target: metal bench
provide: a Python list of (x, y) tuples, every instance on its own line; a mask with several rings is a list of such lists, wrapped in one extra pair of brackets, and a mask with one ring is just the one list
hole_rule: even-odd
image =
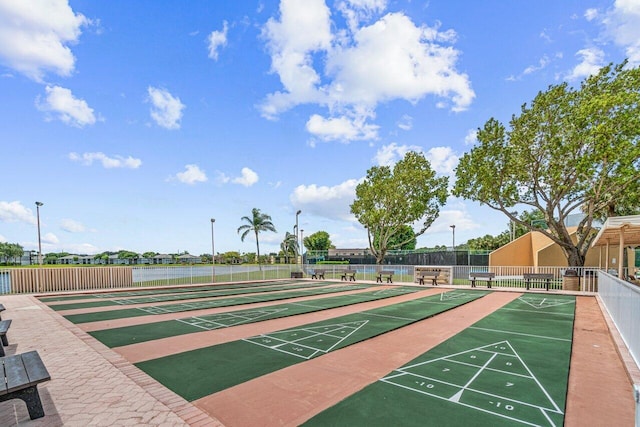
[(6, 319), (8, 320), (4, 320), (0, 321), (0, 338), (2, 345), (0, 345), (0, 356), (5, 356), (5, 354), (4, 347), (9, 345), (7, 335), (6, 335), (11, 324), (11, 319)]
[(348, 269), (344, 270), (342, 270), (341, 275), (341, 280), (343, 280), (348, 281), (346, 280), (352, 281), (356, 281), (355, 276), (357, 272), (356, 270)]
[(392, 281), (392, 277), (394, 273), (394, 271), (388, 271), (382, 270), (377, 273), (376, 282), (377, 283), (382, 283), (382, 281), (383, 275), (386, 279), (386, 283), (393, 283)]
[(471, 282), (471, 287), (476, 287), (476, 281), (486, 281), (487, 283), (487, 288), (491, 288), (492, 280), (495, 278), (496, 274), (491, 272), (472, 272), (468, 274)]
[(530, 288), (531, 281), (545, 281), (545, 287), (548, 292), (549, 288), (550, 282), (554, 277), (554, 275), (550, 273), (524, 273), (523, 276), (526, 285), (526, 289), (529, 290)]
[(314, 270), (311, 276), (312, 279), (320, 279), (324, 280), (325, 278), (325, 272), (326, 270), (321, 269), (318, 269)]
[(425, 278), (427, 278), (431, 280), (433, 286), (437, 286), (437, 279), (441, 272), (437, 271), (420, 271), (418, 274), (418, 282), (420, 285), (424, 285)]
[(31, 419), (41, 418), (45, 415), (37, 388), (37, 384), (51, 379), (51, 378), (37, 351), (31, 351), (22, 354), (0, 357), (0, 363), (2, 366), (2, 374), (4, 378), (0, 386), (0, 402), (15, 399), (20, 399), (25, 402)]

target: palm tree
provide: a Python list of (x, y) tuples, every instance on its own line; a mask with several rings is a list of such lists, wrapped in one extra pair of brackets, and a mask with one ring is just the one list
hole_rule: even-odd
[(280, 246), (284, 254), (287, 263), (289, 263), (289, 256), (292, 252), (297, 259), (298, 252), (298, 243), (295, 234), (290, 233), (286, 231), (285, 237), (283, 241)]
[(253, 207), (252, 212), (252, 217), (245, 216), (240, 219), (246, 223), (238, 228), (237, 232), (241, 234), (241, 239), (243, 242), (245, 238), (252, 230), (255, 234), (256, 240), (258, 263), (261, 271), (260, 261), (259, 238), (258, 236), (261, 231), (269, 231), (276, 232), (276, 230), (269, 215), (261, 213), (259, 209)]

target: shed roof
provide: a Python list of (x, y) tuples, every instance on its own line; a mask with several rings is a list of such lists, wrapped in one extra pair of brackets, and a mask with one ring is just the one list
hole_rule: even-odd
[(628, 246), (640, 246), (640, 215), (634, 215), (630, 216), (625, 216), (611, 217), (607, 219), (594, 240), (591, 246), (619, 245), (622, 239), (623, 245)]

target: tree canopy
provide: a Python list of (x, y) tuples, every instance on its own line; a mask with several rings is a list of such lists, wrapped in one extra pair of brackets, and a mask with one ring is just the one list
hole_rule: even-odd
[[(447, 193), (448, 177), (437, 177), (429, 162), (422, 153), (409, 152), (393, 166), (374, 166), (368, 170), (365, 180), (356, 187), (356, 198), (351, 207), (351, 211), (360, 223), (367, 228), (370, 249), (378, 264), (382, 263), (388, 250), (400, 247), (424, 233), (438, 216), (440, 208), (446, 203)], [(420, 221), (419, 229), (404, 240), (395, 238), (404, 232), (406, 226), (411, 226)]]
[[(618, 213), (627, 213), (635, 207), (640, 197), (640, 68), (627, 68), (625, 63), (616, 66), (610, 65), (602, 68), (599, 73), (584, 80), (577, 90), (564, 83), (550, 86), (546, 91), (538, 93), (530, 105), (524, 104), (519, 115), (512, 117), (508, 128), (492, 117), (478, 131), (478, 145), (462, 157), (456, 171), (454, 195), (477, 201), (502, 212), (522, 227), (537, 230), (545, 234), (562, 248), (570, 266), (581, 266), (591, 243), (596, 234), (594, 221)], [(548, 229), (525, 222), (512, 212), (517, 205), (525, 205), (541, 213)], [(573, 241), (565, 223), (568, 216), (575, 213), (583, 215), (577, 226), (577, 241)]]
[(325, 231), (319, 231), (308, 236), (303, 239), (303, 245), (307, 250), (312, 251), (325, 251), (333, 247), (331, 242), (329, 233)]

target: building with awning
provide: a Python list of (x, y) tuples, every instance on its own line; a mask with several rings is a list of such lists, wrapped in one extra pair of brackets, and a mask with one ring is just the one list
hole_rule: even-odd
[[(610, 254), (617, 250), (617, 265), (611, 267), (617, 267), (618, 277), (624, 278), (624, 265), (625, 249), (629, 249), (627, 252), (628, 265), (630, 269), (629, 274), (632, 274), (635, 266), (635, 248), (640, 247), (640, 215), (633, 215), (631, 216), (625, 216), (611, 217), (606, 220), (593, 242), (592, 247), (599, 247), (601, 251), (605, 251), (603, 258), (608, 263), (611, 258)], [(608, 269), (609, 265), (599, 266)]]

